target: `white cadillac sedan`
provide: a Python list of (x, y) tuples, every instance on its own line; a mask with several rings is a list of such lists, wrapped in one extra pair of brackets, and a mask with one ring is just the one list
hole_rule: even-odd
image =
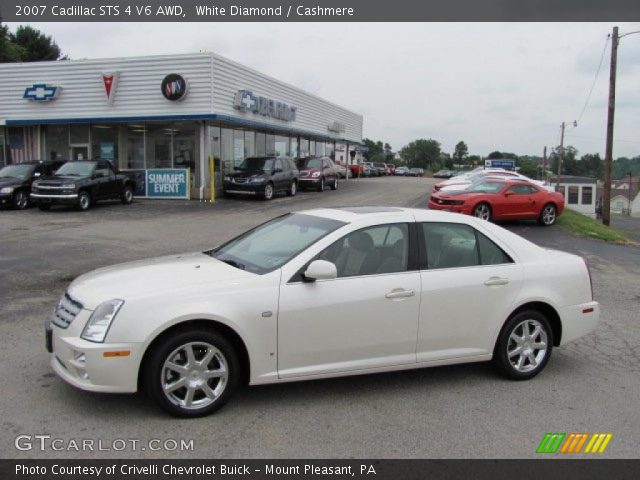
[(117, 265), (85, 274), (71, 283), (47, 323), (47, 345), (55, 372), (74, 387), (97, 392), (133, 392), (143, 388), (160, 407), (174, 415), (191, 417), (207, 414), (223, 406), (240, 383), (264, 384), (491, 360), (499, 372), (511, 379), (528, 379), (539, 373), (549, 360), (552, 350), (596, 329), (600, 307), (593, 299), (589, 270), (581, 257), (540, 247), (494, 224), (471, 217), (444, 212), (383, 207), (308, 210), (277, 217), (212, 250)]

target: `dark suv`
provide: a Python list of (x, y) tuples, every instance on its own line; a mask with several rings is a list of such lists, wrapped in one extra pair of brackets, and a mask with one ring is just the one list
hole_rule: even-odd
[(293, 197), (297, 193), (299, 174), (298, 170), (293, 160), (287, 157), (266, 156), (262, 157), (248, 157), (236, 168), (236, 172), (224, 175), (224, 194), (229, 195), (258, 195), (269, 201), (278, 192), (284, 192)]
[(4, 206), (7, 205), (20, 210), (28, 207), (32, 184), (35, 180), (49, 176), (65, 162), (63, 161), (30, 161), (17, 164), (8, 165), (0, 170), (0, 205)]
[(328, 184), (332, 190), (338, 189), (338, 176), (336, 168), (331, 159), (327, 157), (306, 157), (297, 160), (297, 164), (300, 174), (300, 187), (309, 187), (313, 186), (317, 191), (322, 192)]
[(94, 160), (92, 161), (71, 161), (66, 163), (56, 171), (54, 175), (48, 178), (34, 182), (32, 186), (31, 200), (42, 210), (49, 210), (52, 205), (60, 204), (65, 205), (74, 205), (81, 210), (88, 210), (95, 201), (110, 199), (120, 199), (124, 205), (132, 202), (135, 185), (132, 179), (125, 175), (117, 172), (108, 160)]

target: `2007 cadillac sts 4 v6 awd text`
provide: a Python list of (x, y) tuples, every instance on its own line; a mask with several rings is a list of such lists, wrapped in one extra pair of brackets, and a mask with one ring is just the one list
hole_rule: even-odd
[(212, 250), (135, 262), (100, 269), (77, 278), (65, 291), (47, 325), (47, 345), (56, 374), (80, 389), (102, 392), (134, 392), (142, 387), (165, 411), (178, 416), (199, 416), (221, 408), (240, 383), (262, 384), (491, 360), (501, 373), (512, 379), (528, 379), (542, 371), (554, 348), (595, 330), (600, 308), (593, 300), (589, 270), (581, 257), (539, 247), (487, 221), (451, 213), (381, 207), (312, 210), (280, 216)]

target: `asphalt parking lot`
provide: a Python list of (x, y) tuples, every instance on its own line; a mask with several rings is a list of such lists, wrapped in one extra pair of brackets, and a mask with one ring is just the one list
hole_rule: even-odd
[[(0, 360), (6, 374), (0, 409), (2, 416), (0, 458), (134, 458), (138, 457), (249, 458), (509, 458), (532, 457), (545, 432), (612, 432), (614, 436), (605, 454), (607, 458), (638, 457), (640, 414), (637, 406), (640, 395), (640, 249), (573, 237), (556, 226), (547, 229), (532, 223), (512, 223), (505, 226), (541, 245), (585, 255), (592, 266), (595, 295), (602, 308), (602, 320), (597, 332), (553, 352), (553, 358), (543, 373), (529, 382), (512, 382), (495, 375), (488, 364), (463, 365), (357, 377), (245, 388), (218, 414), (195, 420), (174, 420), (156, 409), (144, 395), (101, 395), (77, 391), (53, 375), (44, 346), (43, 321), (73, 277), (104, 265), (173, 253), (208, 249), (256, 224), (281, 213), (320, 206), (368, 205), (425, 206), (433, 180), (418, 178), (378, 178), (343, 181), (337, 191), (302, 192), (294, 198), (280, 197), (272, 201), (222, 199), (214, 206), (198, 202), (136, 201), (133, 205), (105, 204), (83, 213), (68, 209), (13, 211), (0, 211)], [(110, 451), (80, 453), (72, 451), (16, 451), (14, 441), (19, 434), (45, 434), (64, 439), (102, 439), (108, 444), (114, 439), (194, 439), (192, 452)]]

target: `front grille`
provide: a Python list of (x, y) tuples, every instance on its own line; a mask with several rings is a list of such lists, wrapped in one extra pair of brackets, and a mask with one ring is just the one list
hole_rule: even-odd
[(241, 178), (234, 178), (233, 181), (234, 183), (241, 184), (245, 184), (248, 182), (248, 178), (244, 178), (240, 177)]
[(60, 299), (51, 319), (52, 323), (61, 328), (66, 329), (82, 309), (83, 305), (79, 302), (73, 299), (66, 291), (65, 294)]
[(441, 205), (460, 205), (464, 204), (464, 201), (443, 199), (433, 196), (431, 196), (431, 201), (434, 203)]
[(299, 175), (300, 177), (301, 178), (305, 178), (310, 176), (310, 172), (308, 171), (302, 171), (302, 173), (301, 171)]

